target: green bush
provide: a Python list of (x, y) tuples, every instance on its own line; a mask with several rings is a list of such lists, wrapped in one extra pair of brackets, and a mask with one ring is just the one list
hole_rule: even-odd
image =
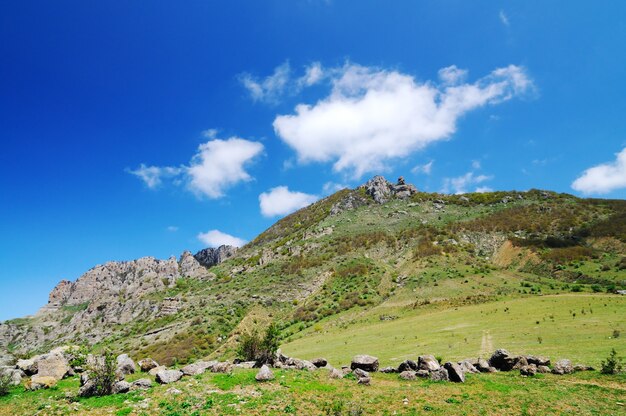
[(10, 389), (12, 380), (10, 372), (6, 372), (2, 371), (4, 372), (0, 372), (0, 396), (4, 396), (9, 394)]
[(615, 349), (613, 348), (606, 361), (601, 361), (601, 374), (616, 374), (622, 371), (622, 365), (621, 361), (622, 361), (621, 357), (618, 357)]
[(110, 395), (112, 392), (113, 386), (116, 381), (116, 357), (111, 351), (105, 350), (102, 356), (96, 358), (90, 368), (90, 375), (89, 379), (94, 382), (95, 388), (94, 388), (96, 396), (101, 396)]
[(238, 357), (246, 361), (256, 361), (262, 363), (268, 363), (272, 362), (275, 354), (279, 346), (279, 338), (280, 332), (276, 324), (272, 322), (266, 330), (263, 340), (256, 329), (250, 334), (245, 334), (241, 337), (239, 346), (237, 350)]

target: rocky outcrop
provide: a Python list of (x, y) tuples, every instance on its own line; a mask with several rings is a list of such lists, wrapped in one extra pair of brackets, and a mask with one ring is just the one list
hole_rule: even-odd
[(206, 248), (196, 253), (193, 257), (197, 260), (199, 264), (207, 268), (213, 267), (218, 264), (235, 255), (237, 248), (233, 246), (225, 245), (215, 248)]
[(136, 370), (136, 366), (134, 361), (126, 354), (122, 354), (117, 357), (117, 366), (116, 370), (118, 374), (124, 375), (134, 374)]
[(418, 192), (414, 185), (406, 184), (404, 178), (400, 177), (395, 185), (391, 183), (381, 176), (375, 176), (363, 185), (360, 186), (359, 189), (364, 189), (366, 193), (376, 202), (380, 204), (384, 203), (394, 197), (404, 199)]

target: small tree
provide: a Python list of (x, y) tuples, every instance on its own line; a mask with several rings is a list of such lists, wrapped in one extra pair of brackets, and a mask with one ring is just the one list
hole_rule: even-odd
[(0, 370), (0, 396), (4, 396), (8, 394), (10, 390), (10, 388), (12, 384), (12, 377), (10, 372), (8, 371), (4, 371)]
[(601, 361), (601, 374), (616, 374), (622, 371), (622, 367), (621, 358), (617, 356), (616, 350), (613, 348), (606, 361)]
[(267, 329), (262, 340), (257, 330), (255, 330), (250, 334), (244, 334), (241, 338), (237, 353), (239, 357), (247, 361), (256, 361), (262, 363), (271, 363), (279, 346), (279, 338), (280, 332), (276, 323), (271, 323)]
[(90, 368), (91, 373), (89, 378), (94, 384), (94, 395), (101, 396), (110, 395), (112, 392), (113, 386), (116, 381), (116, 357), (111, 351), (105, 350), (102, 356), (96, 358)]

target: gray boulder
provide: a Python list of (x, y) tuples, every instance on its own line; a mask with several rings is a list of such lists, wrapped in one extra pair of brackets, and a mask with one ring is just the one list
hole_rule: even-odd
[(569, 374), (573, 373), (574, 369), (572, 364), (570, 360), (566, 359), (563, 359), (556, 362), (553, 367), (552, 372), (554, 374), (560, 375)]
[(357, 368), (352, 371), (354, 375), (358, 378), (365, 377), (369, 377), (369, 373), (366, 371), (359, 368)]
[(379, 369), (379, 372), (384, 373), (397, 373), (398, 371), (398, 369), (393, 367), (384, 367)]
[(422, 370), (434, 371), (439, 370), (441, 366), (440, 365), (436, 358), (432, 355), (422, 355), (424, 356), (419, 356), (418, 361), (418, 368)]
[(445, 368), (440, 368), (438, 369), (430, 372), (429, 375), (430, 376), (430, 380), (435, 381), (449, 381), (449, 377), (448, 372)]
[[(202, 374), (213, 366), (217, 364), (217, 361), (200, 361), (186, 366), (181, 369), (184, 375), (191, 376)], [(251, 368), (253, 367), (248, 367)]]
[(164, 370), (168, 370), (166, 366), (157, 366), (148, 371), (148, 374), (152, 376), (156, 376), (157, 373)]
[(594, 367), (588, 366), (581, 364), (576, 364), (574, 367), (574, 371), (593, 371), (595, 370)]
[(161, 384), (169, 384), (175, 382), (179, 380), (183, 377), (183, 372), (178, 370), (160, 370), (156, 375), (156, 381)]
[(537, 373), (546, 374), (551, 372), (551, 370), (548, 366), (540, 365), (541, 366), (537, 366)]
[(479, 370), (473, 365), (471, 361), (467, 360), (463, 360), (458, 363), (459, 365), (465, 373), (479, 373)]
[(132, 383), (132, 388), (135, 389), (148, 389), (152, 387), (152, 382), (151, 380), (146, 378), (142, 378), (137, 380)]
[(534, 364), (537, 366), (549, 366), (551, 362), (550, 363), (550, 359), (543, 357), (539, 356), (527, 355), (529, 356), (525, 356), (525, 358), (528, 364)]
[(16, 368), (17, 368), (23, 371), (27, 376), (31, 376), (37, 373), (38, 369), (38, 364), (35, 360), (31, 358), (32, 359), (19, 359), (16, 364)]
[(522, 366), (520, 369), (520, 374), (524, 376), (535, 376), (537, 373), (537, 366), (534, 364), (527, 364), (529, 365)]
[(96, 395), (96, 385), (94, 381), (92, 380), (88, 380), (83, 384), (82, 384), (78, 391), (78, 396), (83, 397), (92, 397)]
[(255, 377), (256, 381), (262, 382), (269, 381), (273, 379), (274, 379), (274, 375), (267, 365), (263, 365)]
[(214, 365), (210, 367), (211, 372), (216, 373), (229, 373), (232, 369), (232, 364), (228, 362), (219, 362)]
[(328, 362), (326, 359), (322, 358), (316, 358), (311, 361), (312, 365), (313, 364), (318, 368), (326, 367), (328, 363)]
[(9, 367), (3, 367), (1, 368), (0, 369), (0, 376), (9, 377), (10, 379), (10, 384), (16, 386), (21, 384), (23, 372), (21, 370)]
[(462, 368), (459, 364), (450, 362), (445, 362), (444, 367), (448, 373), (449, 380), (453, 382), (458, 382), (462, 383), (465, 382), (465, 373)]
[(399, 374), (399, 378), (405, 380), (416, 380), (417, 376), (415, 371), (404, 371)]
[(135, 362), (126, 354), (122, 354), (117, 357), (117, 366), (116, 371), (118, 374), (125, 375), (134, 374), (136, 370)]
[(37, 363), (37, 377), (51, 377), (57, 380), (60, 380), (67, 376), (71, 369), (65, 357), (61, 354), (47, 354), (40, 358)]
[(431, 373), (427, 370), (420, 370), (416, 371), (416, 376), (422, 378), (429, 378), (430, 374)]
[(338, 369), (332, 368), (329, 372), (329, 378), (334, 379), (341, 379), (344, 377), (344, 373)]
[(379, 362), (377, 357), (366, 355), (358, 355), (353, 357), (351, 364), (351, 369), (353, 370), (357, 369), (361, 369), (368, 372), (376, 372), (379, 367)]
[(367, 377), (362, 377), (358, 379), (358, 384), (365, 385), (369, 386), (371, 383), (371, 379), (368, 375)]
[(138, 364), (142, 372), (148, 372), (154, 368), (159, 367), (159, 365), (156, 361), (151, 358), (147, 358), (139, 361)]
[(417, 371), (419, 367), (418, 368), (418, 364), (414, 361), (410, 360), (404, 360), (398, 367), (397, 372), (401, 373), (405, 371)]
[(511, 371), (517, 362), (517, 358), (510, 355), (507, 350), (503, 349), (499, 349), (494, 352), (489, 361), (489, 365), (501, 371)]
[(112, 393), (115, 394), (128, 393), (132, 387), (131, 383), (128, 382), (124, 380), (123, 380), (115, 382), (112, 389)]

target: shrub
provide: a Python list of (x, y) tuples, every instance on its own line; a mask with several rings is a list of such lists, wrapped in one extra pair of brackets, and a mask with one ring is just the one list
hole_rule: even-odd
[(9, 394), (10, 388), (12, 384), (12, 378), (10, 373), (6, 371), (0, 371), (0, 396), (4, 396)]
[(616, 350), (613, 348), (606, 361), (601, 361), (601, 374), (616, 374), (622, 371), (622, 365), (621, 361), (622, 361), (621, 357), (617, 357)]
[(116, 381), (116, 357), (111, 351), (105, 350), (102, 356), (96, 358), (90, 368), (90, 381), (94, 381), (94, 391), (96, 396), (101, 396), (110, 395), (112, 392), (113, 386)]
[(272, 323), (267, 329), (265, 335), (262, 340), (257, 330), (255, 330), (250, 334), (245, 334), (241, 337), (240, 344), (237, 350), (237, 355), (241, 358), (247, 361), (255, 361), (263, 363), (267, 363), (272, 362), (274, 356), (279, 346), (279, 336), (280, 332), (276, 324)]

